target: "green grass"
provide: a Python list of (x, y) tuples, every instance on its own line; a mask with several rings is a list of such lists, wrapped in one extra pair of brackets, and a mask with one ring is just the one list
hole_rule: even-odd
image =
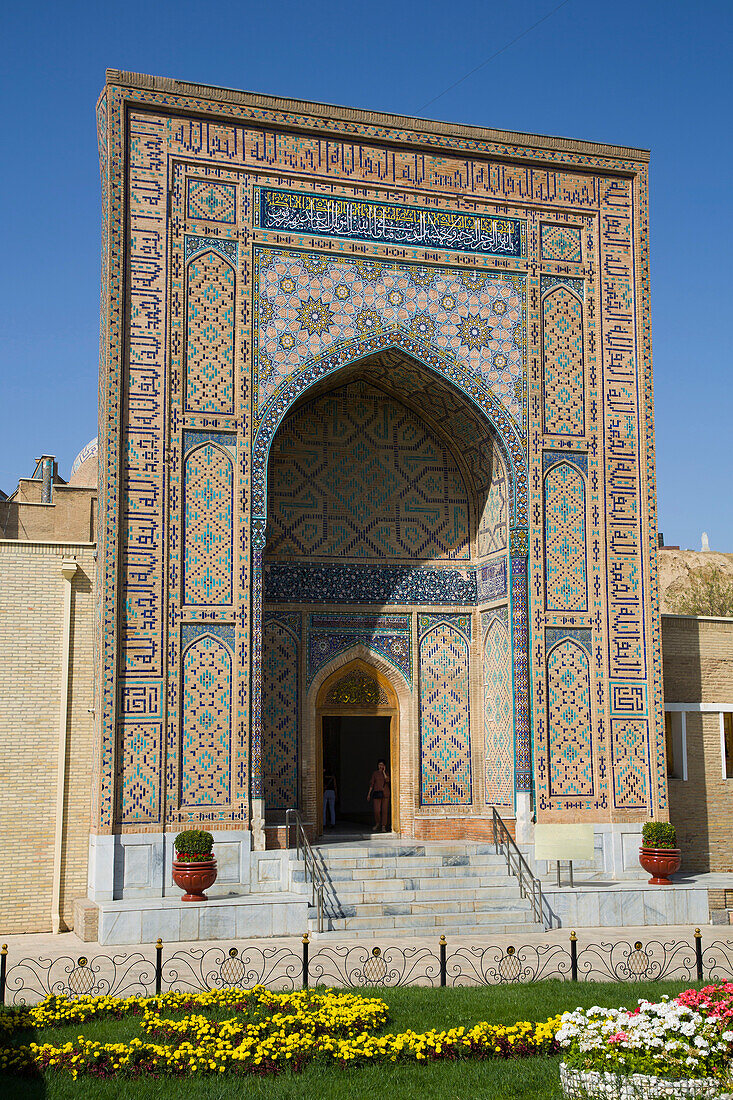
[[(0, 1085), (3, 1100), (168, 1100), (183, 1094), (190, 1100), (322, 1100), (526, 1100), (560, 1100), (558, 1058), (529, 1058), (515, 1061), (479, 1061), (342, 1068), (334, 1065), (314, 1064), (298, 1075), (286, 1073), (265, 1078), (246, 1077), (186, 1079), (94, 1080), (82, 1078), (75, 1082), (63, 1073), (49, 1073), (37, 1081), (7, 1078)], [(433, 989), (413, 988), (369, 991), (387, 1002), (391, 1011), (385, 1031), (427, 1030), (487, 1021), (510, 1024), (523, 1019), (537, 1021), (581, 1005), (634, 1006), (640, 997), (656, 1001), (665, 993), (674, 996), (690, 983), (576, 984), (549, 981), (525, 985)], [(44, 1030), (42, 1034), (16, 1033), (15, 1042), (44, 1041), (59, 1044), (81, 1035), (101, 1041), (119, 1041), (141, 1035), (136, 1017), (120, 1021), (106, 1020)], [(221, 1011), (211, 1016), (221, 1019)]]

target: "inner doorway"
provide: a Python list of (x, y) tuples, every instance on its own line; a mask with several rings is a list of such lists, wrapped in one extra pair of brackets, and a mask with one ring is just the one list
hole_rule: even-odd
[[(340, 714), (322, 716), (322, 755), (324, 779), (332, 774), (336, 781), (336, 831), (368, 831), (374, 823), (373, 810), (366, 797), (372, 775), (380, 758), (385, 760), (388, 775), (392, 776), (391, 759), (391, 716), (385, 715)], [(387, 828), (392, 829), (392, 804)]]

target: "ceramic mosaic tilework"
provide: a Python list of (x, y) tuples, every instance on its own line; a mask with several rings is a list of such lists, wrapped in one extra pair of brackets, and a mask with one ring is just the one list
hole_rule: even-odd
[(541, 251), (543, 259), (578, 263), (582, 261), (582, 250), (581, 229), (577, 227), (543, 223), (541, 227)]
[(516, 382), (523, 383), (526, 336), (524, 276), (473, 270), (464, 274), (449, 269), (390, 264), (374, 260), (336, 259), (313, 253), (257, 249), (255, 255), (255, 369), (258, 415), (288, 376), (309, 361), (325, 355), (338, 344), (398, 328), (415, 335), (461, 363), (490, 388), (520, 425), (523, 418)]
[[(493, 445), (498, 445), (511, 475), (511, 522), (523, 526), (527, 521), (527, 470), (526, 453), (520, 427), (507, 412), (491, 390), (460, 364), (421, 339), (397, 328), (339, 346), (332, 355), (327, 355), (291, 375), (265, 408), (254, 442), (252, 465), (252, 507), (255, 516), (264, 520), (266, 508), (266, 475), (269, 450), (283, 417), (304, 392), (316, 386), (322, 387), (333, 373), (358, 363), (358, 374), (371, 378), (378, 371), (381, 386), (409, 395), (409, 401), (421, 411), (425, 401), (431, 418), (439, 416), (443, 404), (450, 410), (452, 423), (474, 419), (479, 427), (467, 449), (469, 461), (476, 458), (482, 467)], [(476, 412), (469, 414), (470, 405), (478, 406)], [(437, 394), (437, 400), (430, 406), (432, 396)], [(458, 428), (462, 439), (466, 434)]]
[(182, 808), (226, 806), (230, 801), (230, 767), (232, 720), (232, 652), (217, 638), (205, 633), (188, 647), (183, 656), (183, 672), (180, 800)]
[(227, 184), (215, 183), (206, 180), (190, 179), (188, 183), (187, 194), (187, 217), (191, 219), (200, 219), (232, 225), (236, 224), (236, 186)]
[(526, 253), (526, 227), (522, 220), (514, 218), (497, 218), (440, 209), (426, 209), (424, 205), (411, 207), (392, 203), (379, 203), (292, 191), (261, 188), (258, 195), (259, 226), (277, 231), (396, 244), (411, 244), (427, 247), (478, 253), (482, 255), (520, 257)]
[(336, 558), (468, 559), (470, 555), (469, 507), (466, 486), (450, 449), (412, 411), (363, 382), (355, 382), (312, 401), (289, 416), (278, 431), (270, 453), (267, 560), (301, 560), (305, 558)]
[(326, 603), (399, 605), (464, 605), (476, 603), (476, 574), (473, 568), (458, 569), (402, 566), (310, 564), (306, 565), (270, 563), (265, 566), (264, 589), (267, 602)]
[(419, 648), (420, 757), (421, 763), (421, 805), (468, 805), (471, 801), (470, 718), (469, 687), (469, 650), (466, 638), (447, 622), (442, 621), (431, 627), (420, 639)]
[(233, 597), (232, 559), (233, 553), (233, 465), (228, 455), (217, 446), (207, 443), (191, 451), (185, 460), (184, 473), (184, 602), (193, 605), (231, 605)]
[(511, 646), (507, 628), (500, 618), (493, 618), (484, 636), (483, 658), (484, 738), (485, 800), (487, 804), (514, 809), (514, 766)]
[(621, 809), (645, 809), (651, 812), (651, 798), (650, 794), (648, 749), (649, 729), (647, 719), (611, 719), (611, 753), (613, 765), (613, 781), (614, 805)]
[(568, 798), (592, 795), (594, 790), (592, 744), (590, 671), (588, 653), (570, 639), (556, 645), (549, 655), (547, 661), (548, 733), (551, 775), (550, 787), (551, 795)]
[(483, 557), (505, 550), (508, 542), (508, 488), (506, 472), (497, 454), (492, 468), (490, 485), (480, 517), (478, 536), (478, 556)]
[(162, 724), (158, 722), (129, 722), (121, 723), (122, 770), (124, 787), (122, 794), (124, 824), (137, 825), (156, 823), (160, 818), (160, 808), (162, 773), (161, 749), (162, 745)]
[(268, 618), (263, 627), (262, 683), (262, 762), (265, 800), (268, 809), (281, 810), (298, 807), (299, 647), (297, 636), (281, 622)]
[(364, 645), (385, 657), (403, 676), (411, 689), (412, 685), (412, 624), (410, 615), (388, 615), (380, 616), (358, 615), (324, 615), (314, 614), (308, 617), (307, 682), (311, 682), (316, 672), (339, 654), (358, 644)]
[(548, 610), (567, 611), (585, 611), (588, 607), (585, 525), (585, 488), (583, 476), (572, 464), (564, 462), (552, 467), (544, 477), (545, 503), (546, 606)]
[(582, 301), (567, 287), (560, 285), (545, 296), (542, 305), (543, 357), (543, 413), (545, 432), (559, 435), (582, 436), (585, 430), (584, 403), (584, 375), (583, 310)]
[[(218, 174), (234, 169), (304, 173), (337, 194), (340, 186), (362, 196), (372, 187), (408, 187), (412, 193), (449, 205), (490, 201), (517, 209), (518, 196), (539, 208), (549, 200), (597, 223), (598, 231), (583, 236), (590, 277), (600, 272), (598, 312), (603, 314), (597, 360), (604, 388), (599, 394), (601, 470), (601, 554), (608, 556), (597, 615), (613, 676), (648, 683), (656, 712), (660, 710), (659, 642), (658, 617), (645, 618), (654, 529), (650, 354), (647, 319), (637, 330), (635, 317), (648, 317), (646, 165), (623, 151), (612, 157), (579, 148), (552, 148), (535, 164), (536, 151), (511, 142), (477, 141), (471, 135), (419, 134), (398, 127), (389, 133), (401, 141), (386, 156), (380, 129), (357, 114), (320, 123), (298, 111), (278, 116), (266, 107), (214, 100), (206, 93), (158, 84), (129, 91), (110, 85), (104, 101), (103, 180), (110, 180), (105, 216), (109, 228), (110, 264), (105, 270), (103, 383), (100, 410), (103, 425), (100, 560), (103, 574), (104, 686), (100, 824), (111, 827), (114, 742), (109, 736), (115, 698), (116, 653), (121, 653), (120, 669), (164, 686), (160, 562), (163, 526), (164, 423), (166, 295), (171, 276), (166, 269), (167, 165), (176, 158)], [(130, 349), (130, 401), (120, 386), (123, 340)], [(123, 251), (123, 201), (133, 234)], [(655, 796), (662, 807), (667, 794), (661, 772)], [(126, 131), (122, 126), (126, 100), (134, 99)], [(258, 629), (243, 612), (243, 636)], [(130, 280), (123, 284), (125, 254), (130, 258)], [(130, 610), (125, 622), (115, 620), (119, 606)], [(533, 257), (539, 256), (539, 231), (534, 229)], [(642, 526), (649, 514), (648, 537), (641, 545)], [(249, 577), (243, 565), (244, 593), (249, 591)], [(662, 746), (654, 765), (664, 767)], [(486, 150), (497, 160), (487, 169)], [(647, 420), (639, 421), (637, 397)], [(627, 179), (615, 175), (618, 169), (631, 173)], [(123, 133), (129, 136), (129, 147), (122, 149)], [(123, 285), (131, 291), (123, 302)]]
[(234, 413), (234, 326), (235, 272), (227, 259), (211, 250), (198, 255), (188, 263), (186, 275), (187, 292), (186, 361), (186, 409), (192, 412), (221, 413)]
[(506, 597), (508, 591), (507, 582), (507, 559), (504, 557), (479, 565), (476, 570), (476, 598), (478, 602), (492, 602)]

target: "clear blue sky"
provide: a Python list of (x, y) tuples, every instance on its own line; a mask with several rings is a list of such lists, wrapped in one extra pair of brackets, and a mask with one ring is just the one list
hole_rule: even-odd
[(77, 451), (96, 433), (100, 231), (100, 203), (94, 108), (107, 66), (268, 93), (495, 127), (650, 148), (653, 324), (660, 527), (668, 542), (699, 549), (701, 530), (709, 531), (711, 548), (733, 551), (733, 456), (731, 223), (733, 3), (729, 0), (615, 0), (569, 0), (553, 15), (450, 92), (422, 106), (552, 10), (559, 0), (465, 0), (461, 3), (367, 0), (280, 0), (278, 4), (228, 0), (31, 3), (4, 6), (3, 19), (1, 199), (2, 239), (0, 338), (0, 487), (9, 493), (42, 452), (56, 454), (65, 477)]

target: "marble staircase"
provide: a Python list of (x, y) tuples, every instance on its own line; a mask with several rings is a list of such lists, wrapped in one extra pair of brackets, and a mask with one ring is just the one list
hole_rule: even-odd
[[(543, 928), (535, 922), (530, 900), (521, 898), (517, 878), (507, 875), (505, 858), (496, 855), (493, 845), (467, 842), (416, 842), (381, 836), (358, 840), (346, 839), (342, 843), (327, 842), (312, 847), (325, 881), (324, 906), (324, 931), (360, 937), (443, 934), (450, 936), (468, 932), (485, 935), (539, 931)], [(310, 892), (303, 862), (291, 861), (291, 891)], [(309, 931), (317, 931), (316, 910), (310, 910)]]

